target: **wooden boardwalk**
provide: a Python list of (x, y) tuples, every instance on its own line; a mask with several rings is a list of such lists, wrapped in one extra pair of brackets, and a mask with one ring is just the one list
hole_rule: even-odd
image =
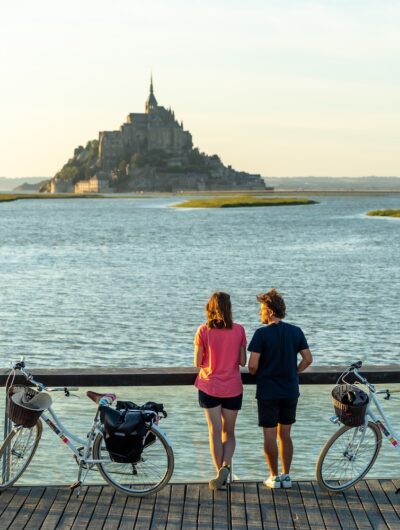
[(170, 484), (156, 495), (142, 499), (129, 497), (116, 493), (108, 486), (85, 486), (79, 499), (66, 487), (49, 486), (17, 487), (0, 494), (0, 530), (23, 530), (83, 529), (108, 530), (231, 530), (309, 529), (324, 530), (350, 529), (400, 530), (400, 495), (395, 494), (400, 481), (387, 480), (365, 480), (345, 493), (332, 495), (322, 493), (314, 482), (297, 482), (291, 490), (267, 490), (258, 482), (235, 482), (227, 492), (210, 492), (206, 484)]

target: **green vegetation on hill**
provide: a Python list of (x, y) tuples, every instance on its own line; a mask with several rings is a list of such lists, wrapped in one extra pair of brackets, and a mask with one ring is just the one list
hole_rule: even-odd
[(175, 207), (190, 208), (219, 208), (242, 207), (280, 206), (297, 205), (316, 204), (316, 201), (304, 198), (273, 198), (269, 197), (267, 198), (251, 196), (252, 195), (240, 195), (242, 196), (230, 197), (222, 197), (207, 199), (197, 199), (191, 200), (175, 205)]
[[(98, 156), (98, 150), (99, 144), (98, 140), (94, 140), (87, 142), (86, 147), (80, 146), (75, 149), (73, 158), (69, 159), (67, 163), (62, 168), (55, 176), (63, 181), (71, 182), (74, 184), (79, 181), (88, 179), (94, 175), (96, 171), (96, 164)], [(40, 189), (41, 192), (45, 192), (49, 191), (49, 182), (43, 185)]]
[(376, 216), (395, 217), (400, 217), (400, 209), (388, 209), (386, 210), (379, 210), (369, 211), (366, 215), (372, 216)]

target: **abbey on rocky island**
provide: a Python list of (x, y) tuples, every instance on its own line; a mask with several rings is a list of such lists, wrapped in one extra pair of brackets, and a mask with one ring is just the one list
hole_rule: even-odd
[(176, 120), (174, 112), (159, 105), (154, 94), (153, 81), (151, 77), (149, 96), (145, 102), (145, 113), (130, 113), (125, 123), (116, 131), (103, 131), (99, 133), (99, 139), (91, 141), (85, 147), (81, 146), (75, 149), (74, 155), (42, 190), (54, 193), (71, 192), (79, 193), (94, 192), (121, 192), (125, 191), (146, 192), (166, 192), (218, 190), (266, 190), (264, 181), (260, 175), (237, 171), (230, 166), (225, 167), (217, 155), (209, 156), (194, 148), (190, 132), (184, 130), (183, 123)]

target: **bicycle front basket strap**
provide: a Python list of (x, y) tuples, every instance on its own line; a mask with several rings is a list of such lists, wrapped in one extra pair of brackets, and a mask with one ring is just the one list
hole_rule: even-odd
[(369, 400), (368, 394), (362, 390), (353, 385), (345, 384), (335, 385), (332, 391), (332, 396), (335, 412), (340, 422), (347, 426), (354, 427), (363, 425), (365, 421), (365, 416)]

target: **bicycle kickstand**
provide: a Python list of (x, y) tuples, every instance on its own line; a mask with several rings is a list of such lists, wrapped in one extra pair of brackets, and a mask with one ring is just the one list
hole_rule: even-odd
[(85, 476), (83, 480), (81, 480), (83, 468), (83, 461), (81, 460), (79, 464), (79, 468), (77, 480), (72, 484), (70, 485), (70, 489), (73, 491), (77, 490), (76, 495), (78, 497), (80, 496), (82, 484), (86, 476)]
[(80, 480), (78, 480), (69, 486), (70, 490), (73, 491), (77, 489), (77, 491), (76, 496), (78, 497), (80, 496), (82, 483)]

